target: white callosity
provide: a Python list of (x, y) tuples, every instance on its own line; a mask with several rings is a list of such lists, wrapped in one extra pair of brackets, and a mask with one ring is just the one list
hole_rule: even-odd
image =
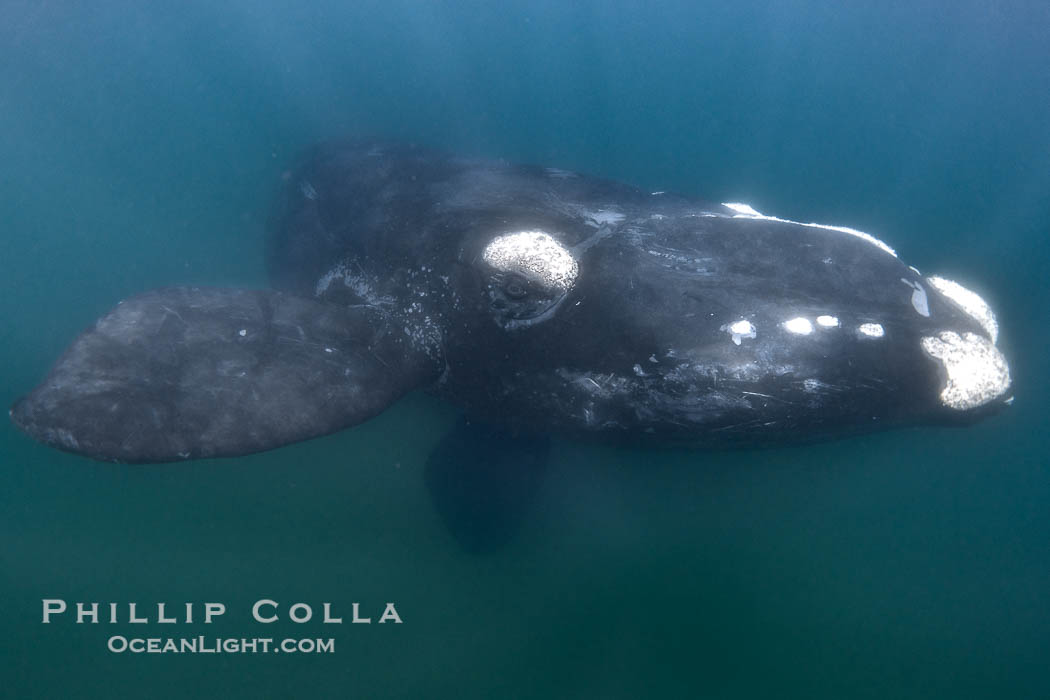
[(756, 327), (746, 319), (742, 319), (735, 322), (721, 326), (720, 330), (728, 332), (730, 335), (734, 344), (740, 345), (743, 338), (752, 339), (756, 337)]
[(925, 352), (942, 363), (947, 374), (947, 382), (940, 395), (943, 405), (954, 409), (963, 410), (979, 407), (999, 397), (1009, 389), (1011, 383), (1008, 366), (1002, 355), (991, 341), (978, 334), (968, 332), (961, 335), (952, 331), (942, 331), (935, 336), (922, 338), (921, 343)]
[(839, 327), (839, 320), (837, 317), (829, 315), (819, 315), (816, 320), (820, 326), (828, 328)]
[(882, 241), (868, 233), (847, 227), (812, 223), (804, 223), (761, 214), (748, 204), (738, 203), (723, 203), (722, 205), (735, 212), (734, 218), (746, 218), (773, 221), (842, 232), (857, 237), (870, 243), (896, 258), (896, 253), (892, 248)]
[(884, 329), (882, 325), (877, 323), (863, 323), (858, 328), (858, 333), (863, 336), (874, 338), (881, 338), (884, 334)]
[(541, 231), (523, 231), (496, 237), (485, 248), (482, 256), (484, 261), (501, 272), (515, 272), (540, 282), (553, 290), (568, 291), (573, 285), (578, 274), (578, 263), (569, 251), (548, 234)]
[(998, 336), (998, 326), (996, 318), (989, 305), (976, 293), (951, 280), (935, 276), (927, 277), (927, 282), (935, 289), (978, 322), (988, 334), (992, 342), (996, 344)]
[(807, 335), (813, 333), (813, 324), (807, 319), (802, 317), (798, 317), (788, 320), (782, 324), (786, 330), (794, 334)]

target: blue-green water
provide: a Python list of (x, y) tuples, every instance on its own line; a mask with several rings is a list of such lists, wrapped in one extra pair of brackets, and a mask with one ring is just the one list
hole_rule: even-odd
[[(335, 135), (372, 135), (418, 141), (450, 150), (575, 169), (719, 201), (747, 201), (766, 212), (872, 230), (925, 273), (943, 273), (979, 290), (997, 310), (1018, 398), (1009, 412), (966, 430), (914, 429), (805, 448), (727, 453), (628, 451), (558, 442), (535, 516), (508, 549), (489, 557), (468, 557), (448, 537), (424, 490), (421, 466), (456, 414), (428, 397), (411, 396), (374, 421), (332, 437), (242, 459), (148, 467), (104, 466), (38, 446), (5, 422), (0, 435), (0, 696), (11, 697), (1032, 697), (1050, 697), (1050, 453), (1046, 425), (1050, 238), (1050, 6), (1041, 2), (552, 2), (240, 2), (54, 4), (7, 1), (0, 12), (0, 359), (5, 403), (32, 388), (76, 333), (124, 296), (168, 283), (265, 286), (262, 232), (272, 191), (300, 148)], [(229, 612), (213, 625), (40, 623), (42, 598), (127, 603), (225, 602)], [(334, 637), (335, 654), (114, 655), (105, 644), (113, 636)], [(374, 619), (394, 600), (403, 625), (258, 624), (250, 620), (251, 602), (332, 604), (348, 623), (353, 601)]]

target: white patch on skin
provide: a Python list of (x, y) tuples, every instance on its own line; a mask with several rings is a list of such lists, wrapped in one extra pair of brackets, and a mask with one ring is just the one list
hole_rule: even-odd
[(998, 334), (998, 324), (994, 313), (984, 299), (974, 292), (951, 280), (935, 276), (927, 277), (928, 283), (962, 310), (976, 320), (988, 334), (993, 344), (997, 342)]
[(785, 329), (792, 333), (802, 335), (810, 335), (813, 331), (813, 324), (807, 319), (802, 317), (799, 317), (788, 320), (782, 324)]
[(537, 279), (550, 288), (566, 292), (572, 287), (578, 274), (578, 263), (568, 250), (547, 233), (539, 231), (523, 231), (515, 233), (498, 236), (487, 245), (482, 255), (483, 260), (494, 268), (503, 272), (516, 272)]
[(245, 337), (247, 333), (246, 329), (242, 329), (238, 331), (238, 335), (241, 337)]
[(320, 297), (328, 290), (332, 282), (338, 279), (342, 279), (345, 286), (366, 303), (373, 306), (393, 304), (394, 300), (388, 296), (380, 296), (376, 291), (374, 281), (370, 280), (363, 272), (353, 272), (346, 264), (340, 263), (327, 272), (320, 278), (315, 286), (315, 295)]
[(604, 225), (614, 225), (624, 220), (625, 216), (621, 213), (611, 210), (600, 210), (592, 212), (588, 211), (587, 216), (590, 221), (589, 223), (593, 222), (594, 226), (600, 227)]
[(614, 229), (610, 226), (602, 226), (591, 236), (575, 246), (572, 251), (578, 255), (581, 255), (592, 247), (596, 245), (601, 241), (610, 236), (614, 233)]
[(49, 431), (52, 437), (62, 444), (72, 449), (77, 449), (79, 445), (78, 441), (75, 437), (69, 430), (62, 428), (58, 428), (52, 431)]
[(929, 317), (928, 299), (925, 291), (919, 283), (916, 283), (912, 295), (911, 301), (913, 306), (919, 314), (925, 317)]
[(808, 378), (803, 381), (803, 387), (806, 392), (813, 393), (818, 392), (823, 385), (824, 387), (824, 383), (816, 379)]
[(632, 368), (636, 376), (642, 377), (647, 376), (640, 364), (635, 364)]
[(947, 374), (946, 384), (940, 395), (942, 403), (949, 408), (964, 410), (975, 408), (985, 404), (1004, 394), (1011, 385), (1008, 364), (992, 342), (980, 335), (968, 332), (961, 335), (951, 331), (942, 331), (935, 337), (924, 337), (921, 341), (922, 348), (930, 356), (941, 361)]
[(912, 288), (911, 303), (916, 312), (925, 317), (930, 317), (927, 294), (920, 283), (911, 281), (904, 278), (900, 278), (902, 282)]
[(724, 206), (740, 214), (757, 218), (761, 218), (764, 216), (761, 214), (748, 204), (740, 203), (723, 203)]
[(880, 338), (884, 336), (884, 330), (881, 324), (875, 323), (863, 323), (858, 328), (858, 333), (863, 336), (875, 338)]
[(319, 279), (315, 286), (315, 296), (319, 296), (326, 291), (334, 279), (342, 277), (345, 273), (345, 268), (338, 266), (328, 272)]
[(875, 246), (887, 253), (896, 257), (895, 251), (881, 240), (867, 233), (847, 227), (809, 223), (803, 223), (761, 214), (749, 205), (741, 203), (721, 203), (726, 207), (735, 212), (734, 218), (748, 218), (766, 220), (837, 231), (849, 234), (862, 239)]
[(755, 330), (753, 325), (748, 320), (742, 320), (735, 322), (729, 326), (729, 330), (733, 333), (743, 335), (752, 334)]
[(826, 328), (838, 327), (840, 325), (838, 317), (827, 315), (819, 315), (816, 320), (819, 325)]
[(756, 337), (756, 327), (744, 318), (733, 323), (721, 326), (719, 330), (726, 331), (730, 334), (734, 344), (740, 345), (743, 338), (752, 339)]

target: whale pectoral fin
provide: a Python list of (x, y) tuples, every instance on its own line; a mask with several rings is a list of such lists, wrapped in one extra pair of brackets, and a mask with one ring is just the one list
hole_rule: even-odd
[(550, 442), (547, 437), (514, 435), (510, 431), (461, 419), (454, 429), (444, 437), (429, 457), (425, 469), (425, 481), (436, 508), (454, 538), (466, 550), (475, 554), (489, 553), (505, 545), (517, 532), (522, 521), (535, 502), (546, 468)]
[(423, 352), (414, 352), (400, 328), (392, 329), (381, 312), (366, 307), (347, 308), (273, 291), (176, 287), (151, 291), (122, 302), (77, 339), (55, 365), (43, 383), (11, 408), (12, 421), (32, 437), (57, 448), (97, 459), (124, 462), (159, 462), (183, 459), (243, 455), (330, 433), (369, 419), (437, 372)]

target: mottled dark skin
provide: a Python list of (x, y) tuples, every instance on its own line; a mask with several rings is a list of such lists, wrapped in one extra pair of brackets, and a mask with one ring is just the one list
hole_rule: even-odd
[[(14, 406), (11, 417), (25, 432), (51, 445), (98, 459), (139, 462), (245, 454), (328, 433), (369, 419), (412, 388), (432, 390), (475, 416), (523, 432), (561, 432), (610, 440), (715, 447), (776, 444), (816, 440), (910, 424), (967, 423), (1002, 406), (1005, 394), (972, 411), (947, 408), (938, 397), (946, 382), (944, 364), (924, 353), (919, 340), (945, 330), (988, 336), (980, 324), (896, 257), (869, 240), (842, 231), (744, 216), (729, 208), (550, 169), (457, 158), (416, 147), (328, 144), (309, 153), (288, 179), (273, 213), (269, 261), (274, 291), (172, 288), (128, 299), (77, 340), (42, 385)], [(567, 292), (485, 260), (492, 240), (518, 232), (545, 232), (579, 265)], [(839, 325), (793, 334), (784, 322), (833, 315)], [(915, 283), (923, 286), (929, 314), (922, 315), (911, 300)], [(729, 326), (746, 319), (755, 337), (735, 337)], [(880, 324), (882, 337), (858, 332), (862, 324)]]
[[(737, 218), (725, 207), (540, 168), (446, 158), (420, 150), (323, 150), (295, 174), (296, 181), (310, 183), (316, 198), (305, 198), (294, 185), (286, 193), (272, 259), (275, 280), (307, 295), (334, 260), (346, 260), (381, 281), (380, 292), (405, 304), (416, 298), (443, 329), (442, 352), (447, 366), (437, 390), (478, 416), (495, 416), (529, 428), (715, 446), (800, 441), (912, 423), (970, 420), (973, 416), (944, 408), (937, 397), (943, 369), (920, 350), (919, 337), (944, 329), (984, 333), (976, 321), (929, 288), (929, 317), (920, 316), (911, 304), (912, 288), (901, 281), (923, 279), (897, 258), (864, 239), (838, 231), (772, 221)], [(490, 273), (476, 259), (495, 234), (534, 229), (548, 231), (571, 249), (598, 235), (599, 240), (581, 254), (579, 280), (552, 319), (508, 332), (497, 323), (483, 290)], [(835, 315), (842, 326), (798, 337), (780, 327), (785, 319)], [(737, 346), (721, 327), (746, 317), (760, 330)], [(862, 323), (881, 323), (886, 335), (875, 341), (852, 331)], [(624, 217), (603, 228), (587, 215), (602, 212)], [(447, 285), (434, 273), (413, 275), (424, 267), (450, 277)], [(289, 267), (296, 250), (309, 258)], [(346, 286), (330, 289), (332, 295), (346, 295)], [(806, 379), (820, 381), (816, 389), (806, 389)]]

